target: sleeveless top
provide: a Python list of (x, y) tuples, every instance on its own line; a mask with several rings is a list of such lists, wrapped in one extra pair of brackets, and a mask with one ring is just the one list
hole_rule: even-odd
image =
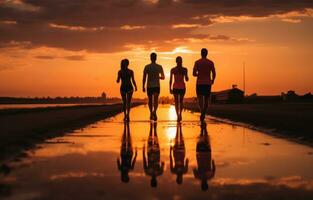
[(180, 68), (176, 67), (172, 69), (172, 72), (174, 76), (174, 80), (173, 89), (185, 89), (185, 83), (184, 79), (185, 73), (186, 73), (185, 68)]
[(120, 74), (122, 85), (121, 83), (121, 87), (127, 87), (132, 86), (131, 79), (131, 73), (132, 71), (128, 69), (127, 71), (125, 70), (120, 70)]
[(197, 85), (211, 85), (212, 80), (211, 79), (211, 74), (214, 67), (214, 63), (211, 60), (202, 58), (202, 59), (197, 60), (195, 63), (195, 68), (198, 72), (197, 83)]

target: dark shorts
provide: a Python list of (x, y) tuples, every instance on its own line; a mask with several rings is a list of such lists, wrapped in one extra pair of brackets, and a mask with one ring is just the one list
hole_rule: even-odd
[(186, 91), (186, 89), (175, 89), (174, 87), (173, 92), (173, 94), (177, 95), (181, 95), (184, 96)]
[(120, 87), (120, 91), (122, 94), (129, 93), (133, 92), (133, 86), (131, 85), (123, 85)]
[(204, 96), (210, 96), (211, 92), (211, 85), (197, 85), (196, 88), (196, 92), (199, 97), (199, 95)]
[(147, 92), (148, 96), (150, 96), (156, 93), (159, 94), (160, 94), (160, 87), (153, 87), (151, 88), (147, 88)]

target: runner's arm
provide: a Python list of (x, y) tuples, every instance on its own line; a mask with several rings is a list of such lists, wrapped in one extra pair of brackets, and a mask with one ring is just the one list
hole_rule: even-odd
[(173, 159), (172, 154), (173, 148), (171, 145), (170, 150), (170, 168), (173, 173), (174, 168), (173, 165)]
[(146, 78), (147, 72), (146, 74), (146, 69), (144, 69), (143, 76), (142, 84), (143, 90), (143, 92), (145, 92), (145, 88)]
[(212, 75), (212, 83), (213, 85), (216, 77), (216, 72), (215, 67), (213, 62)]
[(170, 78), (169, 85), (171, 95), (172, 93), (172, 83), (173, 79), (172, 81), (173, 77), (173, 73), (171, 69), (170, 74)]
[(161, 70), (160, 75), (161, 73), (160, 79), (163, 80), (165, 79), (165, 76), (164, 71), (161, 65)]
[(198, 76), (197, 63), (195, 62), (193, 70), (193, 76), (196, 77)]
[(189, 79), (188, 74), (188, 69), (186, 68), (185, 75), (185, 79), (188, 83)]
[(134, 72), (132, 70), (131, 79), (132, 77), (132, 82), (135, 88), (135, 91), (137, 91), (137, 87), (136, 82), (134, 76)]
[(132, 162), (131, 168), (134, 169), (135, 164), (137, 156), (137, 149), (136, 147), (135, 154), (135, 155)]
[(187, 173), (188, 171), (189, 159), (187, 158), (185, 162), (185, 171), (183, 172)]
[(212, 165), (213, 177), (214, 177), (216, 169), (215, 165), (215, 161), (213, 159), (212, 161)]
[(120, 72), (119, 70), (116, 82), (119, 83), (121, 78), (120, 73)]
[(147, 165), (145, 151), (145, 146), (143, 146), (143, 162), (145, 172), (147, 169)]

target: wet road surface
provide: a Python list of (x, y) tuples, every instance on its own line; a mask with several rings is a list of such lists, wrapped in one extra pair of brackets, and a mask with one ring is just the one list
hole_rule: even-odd
[(10, 164), (14, 169), (7, 176), (1, 176), (0, 183), (0, 199), (250, 199), (313, 199), (313, 148), (291, 142), (280, 138), (276, 138), (255, 130), (206, 119), (206, 125), (201, 125), (198, 120), (199, 115), (188, 112), (183, 112), (183, 123), (177, 124), (175, 110), (173, 106), (166, 105), (159, 108), (158, 113), (159, 122), (155, 123), (148, 121), (149, 114), (147, 106), (140, 106), (133, 109), (131, 113), (131, 121), (128, 125), (122, 122), (123, 115), (119, 114), (115, 117), (92, 124), (82, 129), (69, 133), (65, 136), (56, 138), (39, 145), (37, 149), (27, 152), (28, 157)]

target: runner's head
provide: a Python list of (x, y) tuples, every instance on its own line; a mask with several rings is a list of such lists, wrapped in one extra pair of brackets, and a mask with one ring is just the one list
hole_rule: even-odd
[(202, 48), (201, 50), (201, 54), (202, 58), (206, 58), (208, 54), (208, 50), (206, 48)]
[(202, 192), (203, 191), (207, 191), (208, 189), (208, 184), (206, 180), (202, 180), (201, 185)]
[(157, 54), (156, 53), (152, 53), (151, 52), (150, 57), (151, 62), (156, 62), (157, 58)]
[(182, 65), (182, 57), (180, 56), (179, 55), (176, 59), (177, 66), (181, 67)]
[(151, 181), (150, 183), (151, 187), (156, 188), (157, 186), (157, 181), (155, 176), (152, 176)]
[(176, 183), (180, 185), (181, 183), (182, 185), (183, 180), (183, 176), (184, 175), (181, 174), (177, 175), (176, 182)]
[(129, 60), (127, 59), (123, 59), (121, 62), (121, 70), (126, 70), (128, 68), (129, 64)]
[(125, 183), (128, 183), (129, 181), (129, 177), (128, 172), (122, 172), (121, 175), (121, 181)]

